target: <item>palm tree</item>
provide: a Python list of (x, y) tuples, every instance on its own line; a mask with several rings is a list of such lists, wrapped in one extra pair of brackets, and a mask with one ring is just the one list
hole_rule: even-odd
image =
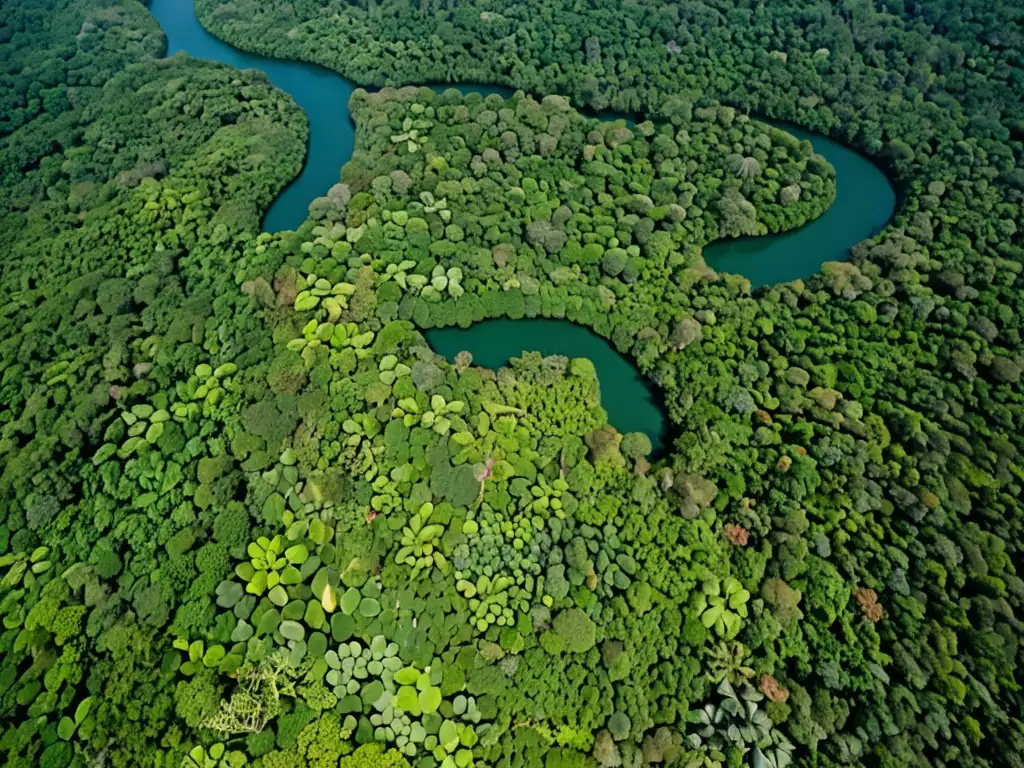
[(731, 154), (726, 158), (727, 168), (741, 179), (751, 179), (760, 175), (762, 171), (760, 162), (755, 158), (749, 156), (745, 157), (739, 154)]

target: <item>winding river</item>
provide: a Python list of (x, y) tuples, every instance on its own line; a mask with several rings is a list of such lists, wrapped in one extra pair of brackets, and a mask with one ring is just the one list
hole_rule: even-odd
[[(261, 69), (275, 86), (287, 92), (306, 113), (310, 127), (306, 162), (300, 174), (275, 200), (265, 215), (262, 228), (271, 232), (297, 228), (306, 218), (309, 203), (339, 181), (340, 168), (352, 157), (355, 130), (347, 106), (356, 85), (334, 72), (314, 64), (270, 58), (238, 50), (208, 33), (197, 20), (191, 0), (151, 0), (150, 9), (167, 36), (167, 55), (183, 52), (197, 58), (217, 61), (239, 69)], [(773, 123), (799, 138), (811, 140), (816, 151), (826, 158), (837, 170), (837, 199), (823, 216), (795, 231), (775, 235), (714, 242), (704, 249), (705, 261), (716, 270), (748, 276), (754, 287), (806, 277), (816, 272), (824, 261), (845, 259), (853, 245), (879, 232), (894, 212), (896, 193), (882, 171), (864, 156), (832, 140), (789, 125)], [(426, 335), (433, 348), (450, 359), (462, 349), (472, 352), (476, 364), (496, 369), (524, 350), (589, 358), (596, 366), (602, 389), (602, 401), (611, 422), (620, 432), (643, 431), (657, 450), (665, 444), (667, 419), (652, 387), (629, 360), (614, 349), (609, 342), (586, 329), (565, 320), (550, 319), (490, 320), (465, 329), (454, 328), (431, 330)], [(463, 85), (458, 90), (510, 95), (509, 88)]]
[(851, 246), (880, 232), (892, 216), (896, 203), (895, 191), (883, 171), (869, 159), (846, 146), (818, 134), (814, 134), (792, 125), (758, 117), (763, 122), (770, 123), (800, 139), (811, 141), (815, 150), (833, 165), (836, 171), (836, 199), (823, 215), (798, 229), (767, 236), (720, 240), (705, 246), (703, 253), (706, 263), (717, 271), (745, 275), (755, 287), (809, 277), (818, 271), (824, 262), (847, 260)]

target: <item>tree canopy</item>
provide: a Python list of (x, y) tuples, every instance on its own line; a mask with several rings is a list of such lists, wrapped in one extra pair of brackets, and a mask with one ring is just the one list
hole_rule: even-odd
[[(1005, 4), (659, 3), (197, 2), (202, 21), (238, 46), (322, 62), (369, 86), (434, 80), (503, 82), (523, 88), (507, 98), (414, 86), (354, 93), (357, 151), (297, 231), (259, 233), (259, 215), (301, 166), (307, 126), (299, 108), (259, 74), (180, 57), (162, 60), (159, 30), (140, 4), (35, 0), (3, 13), (0, 226), (5, 245), (0, 322), (0, 746), (6, 766), (384, 767), (553, 766), (1021, 766), (1022, 438), (1022, 126), (1019, 11)], [(754, 110), (834, 135), (875, 156), (900, 184), (900, 209), (889, 227), (813, 277), (752, 292), (747, 280), (708, 269), (701, 248), (720, 237), (788, 231), (822, 214), (835, 196), (837, 173), (806, 144), (747, 115)], [(667, 455), (651, 456), (649, 438), (610, 427), (590, 361), (527, 352), (496, 372), (434, 354), (421, 331), (497, 318), (541, 317), (581, 324), (608, 338), (657, 386), (674, 429)], [(651, 119), (604, 121), (579, 110), (610, 105)]]

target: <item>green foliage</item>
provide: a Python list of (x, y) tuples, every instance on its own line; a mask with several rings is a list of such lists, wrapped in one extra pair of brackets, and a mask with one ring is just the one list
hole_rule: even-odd
[(301, 566), (308, 557), (308, 551), (304, 544), (296, 544), (285, 549), (285, 537), (278, 535), (271, 539), (261, 537), (248, 545), (247, 552), (250, 558), (249, 562), (243, 562), (236, 567), (235, 572), (243, 581), (247, 582), (246, 591), (258, 596), (263, 594), (268, 588), (272, 592), (280, 586), (298, 583), (303, 578), (297, 566)]
[(403, 528), (400, 548), (395, 556), (396, 562), (412, 566), (412, 578), (416, 578), (423, 570), (436, 566), (443, 573), (447, 573), (450, 564), (440, 550), (440, 540), (445, 530), (444, 526), (439, 524), (429, 524), (428, 521), (434, 510), (433, 504), (427, 501), (414, 516), (410, 518), (409, 525)]
[(369, 744), (358, 747), (351, 755), (342, 758), (337, 768), (407, 768), (409, 763), (401, 753), (394, 749), (386, 749), (378, 744)]
[(212, 744), (208, 749), (198, 746), (191, 749), (181, 764), (182, 768), (240, 768), (247, 764), (246, 753), (236, 750), (227, 750), (224, 744)]
[(561, 639), (568, 651), (575, 653), (583, 653), (595, 646), (596, 624), (582, 611), (575, 607), (561, 612), (555, 616), (552, 625), (554, 633)]
[(741, 619), (747, 616), (746, 604), (750, 597), (750, 593), (744, 589), (738, 580), (728, 576), (721, 584), (716, 580), (704, 584), (703, 592), (696, 597), (694, 609), (699, 615), (704, 626), (715, 631), (720, 636), (729, 639), (737, 635), (741, 626)]
[(281, 710), (281, 699), (282, 689), (288, 690), (290, 686), (288, 679), (293, 673), (284, 654), (277, 654), (241, 670), (238, 676), (238, 686), (230, 698), (222, 702), (219, 709), (204, 720), (203, 727), (232, 736), (247, 733), (259, 733)]
[(768, 716), (758, 705), (764, 698), (761, 693), (744, 684), (738, 691), (726, 680), (718, 684), (717, 693), (722, 697), (718, 704), (706, 704), (703, 708), (691, 711), (686, 717), (692, 728), (685, 742), (692, 752), (708, 760), (724, 762), (731, 751), (738, 749), (743, 753), (754, 749), (754, 764), (782, 768), (791, 764), (794, 747), (787, 739), (776, 732)]
[(748, 651), (739, 641), (728, 641), (716, 645), (708, 656), (709, 680), (717, 684), (727, 679), (732, 686), (738, 687), (753, 678), (755, 671), (747, 665)]
[[(1002, 765), (1020, 755), (1020, 678), (1021, 362), (1021, 98), (1012, 9), (1006, 3), (836, 8), (824, 2), (709, 8), (646, 3), (334, 4), (199, 0), (203, 23), (240, 46), (329, 64), (372, 84), (452, 80), (508, 82), (545, 98), (412, 89), (352, 95), (358, 146), (340, 181), (294, 232), (258, 233), (259, 216), (300, 165), (307, 130), (299, 109), (261, 76), (180, 57), (158, 62), (162, 35), (142, 6), (38, 1), (4, 8), (0, 139), (0, 228), (7, 244), (0, 315), (0, 576), (2, 735), (5, 765), (219, 765), (467, 765)], [(835, 196), (835, 171), (808, 144), (746, 116), (760, 110), (874, 154), (901, 183), (895, 224), (807, 279), (752, 292), (744, 279), (708, 271), (701, 249), (724, 236), (789, 231), (822, 214)], [(616, 390), (585, 360), (525, 352), (498, 372), (434, 356), (418, 332), (493, 318), (568, 320), (608, 338), (657, 387), (675, 431), (665, 458), (652, 457), (649, 438), (612, 429), (600, 404)], [(581, 115), (571, 104), (649, 113), (642, 124)], [(247, 737), (219, 745), (213, 733)]]

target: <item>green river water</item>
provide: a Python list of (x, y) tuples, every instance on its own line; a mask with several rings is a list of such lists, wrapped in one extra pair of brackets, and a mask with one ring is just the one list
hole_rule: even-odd
[[(277, 197), (264, 217), (263, 228), (271, 232), (297, 228), (305, 219), (309, 203), (339, 181), (340, 168), (352, 156), (355, 130), (347, 106), (356, 84), (322, 67), (301, 62), (281, 60), (243, 52), (214, 37), (198, 23), (191, 0), (152, 0), (150, 9), (168, 38), (167, 55), (183, 52), (196, 58), (217, 61), (240, 69), (261, 69), (273, 84), (286, 92), (305, 110), (309, 124), (309, 140), (305, 165), (297, 178)], [(846, 259), (852, 245), (877, 233), (892, 215), (896, 200), (893, 188), (881, 170), (866, 157), (830, 139), (787, 125), (778, 125), (799, 138), (809, 141), (837, 170), (837, 199), (823, 216), (797, 230), (782, 234), (715, 242), (703, 249), (706, 261), (713, 269), (747, 276), (755, 287), (810, 276), (826, 261)], [(600, 380), (602, 406), (607, 410), (610, 423), (621, 432), (643, 431), (650, 437), (656, 451), (667, 443), (667, 418), (655, 391), (632, 363), (603, 338), (566, 320), (550, 319), (498, 320), (483, 321), (467, 329), (453, 328), (429, 330), (425, 335), (434, 350), (450, 359), (463, 349), (472, 352), (475, 364), (496, 369), (525, 350), (591, 359)], [(509, 88), (459, 84), (459, 90), (509, 95)]]

